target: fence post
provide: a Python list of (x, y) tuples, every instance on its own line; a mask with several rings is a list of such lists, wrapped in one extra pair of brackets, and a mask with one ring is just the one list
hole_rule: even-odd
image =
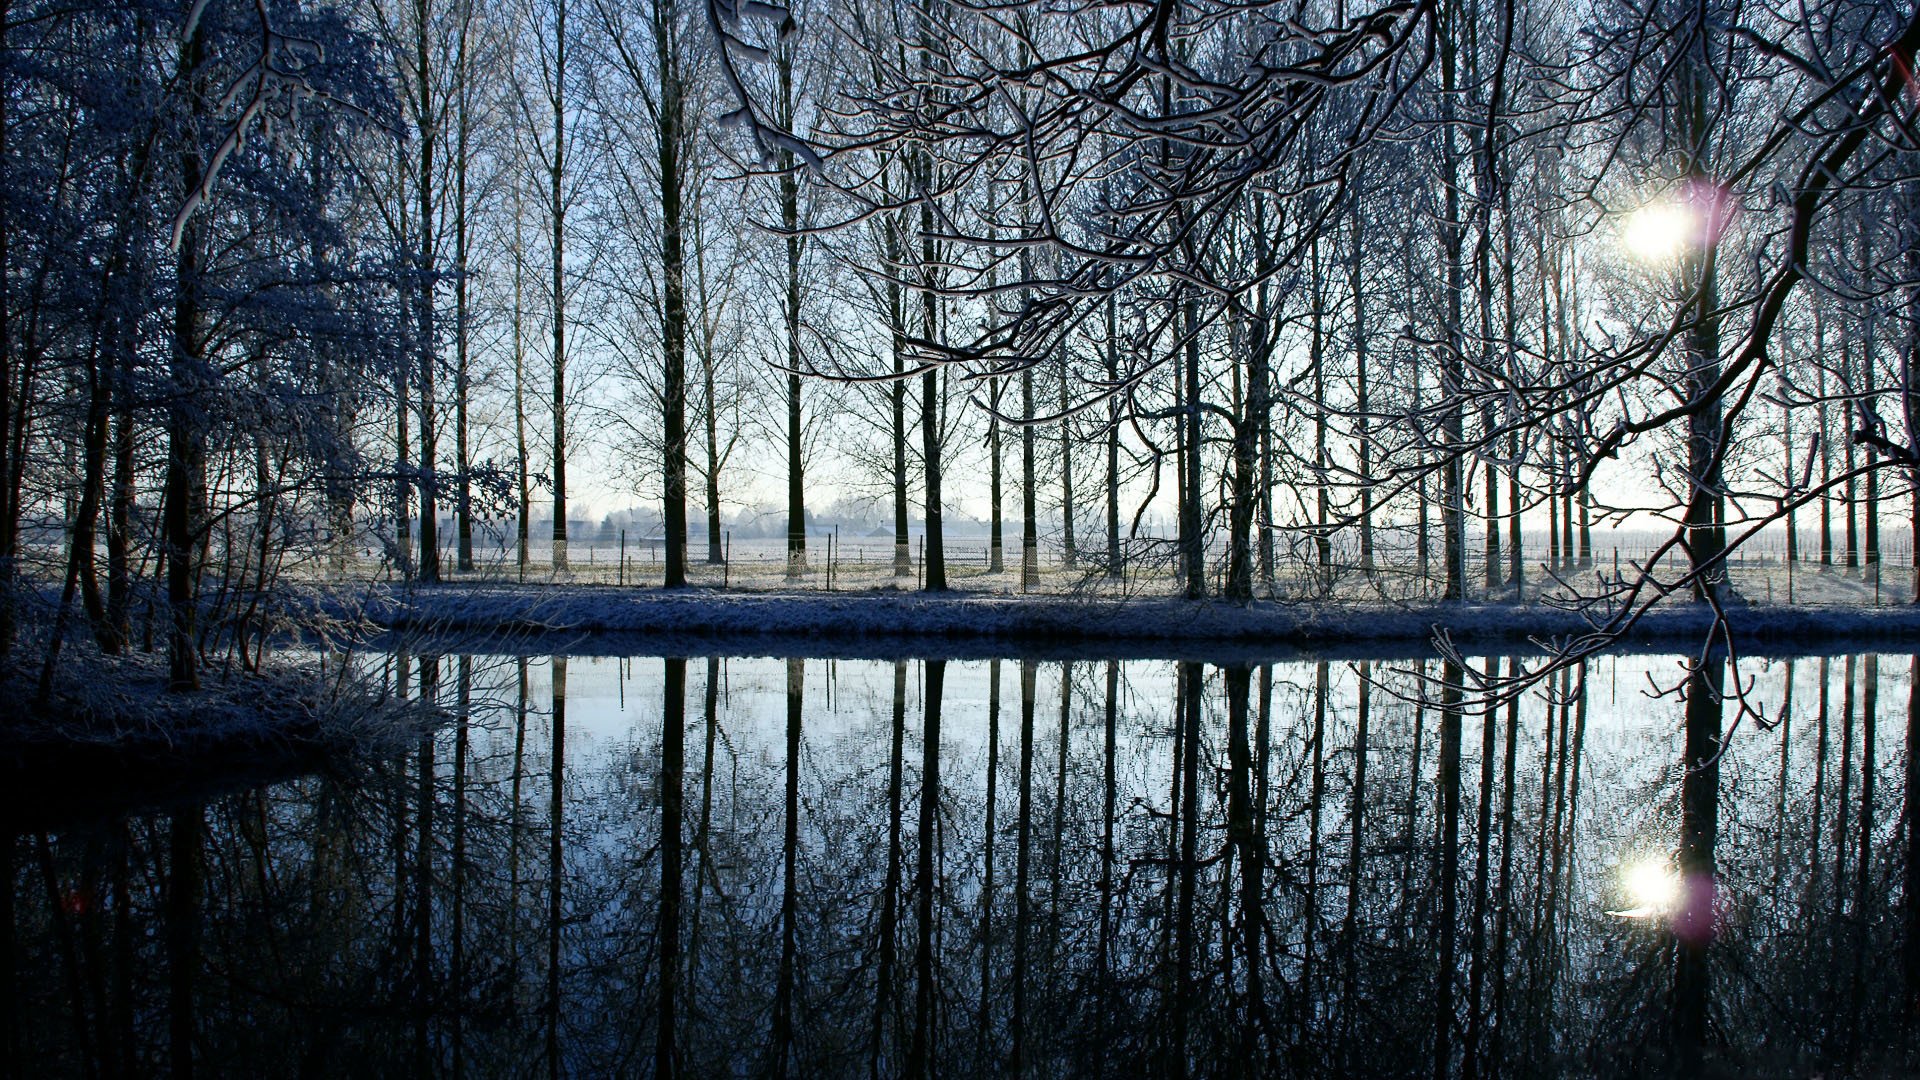
[(626, 542), (626, 528), (621, 528), (620, 533), (619, 562), (619, 574), (618, 579), (621, 586), (625, 585), (625, 570), (626, 558), (625, 554)]
[(919, 546), (919, 567), (916, 582), (916, 588), (924, 588), (925, 562), (925, 546), (926, 542), (924, 533), (921, 535)]
[(731, 534), (729, 529), (725, 533), (723, 556), (723, 588), (730, 588), (730, 571), (731, 559), (730, 555), (731, 545)]

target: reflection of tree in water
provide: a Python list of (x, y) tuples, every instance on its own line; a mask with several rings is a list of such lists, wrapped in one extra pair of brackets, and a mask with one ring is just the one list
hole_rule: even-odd
[[(1481, 713), (1443, 689), (1422, 703), (1416, 680), (1465, 674), (1434, 662), (1247, 664), (540, 659), (395, 656), (383, 660), (394, 691), (439, 701), (449, 722), (397, 756), (147, 815), (16, 833), (6, 849), (8, 1060), (21, 1075), (362, 1073), (912, 1075), (1508, 1075), (1550, 1073), (1899, 1073), (1914, 1067), (1912, 857), (1912, 667), (1865, 656), (1769, 664), (1749, 696), (1774, 708), (1735, 722), (1719, 663), (1689, 675), (1684, 696), (1649, 698), (1644, 672), (1671, 672), (1671, 658), (1609, 657), (1567, 672), (1539, 695)], [(1624, 892), (1630, 866), (1678, 873), (1676, 898), (1658, 911)]]

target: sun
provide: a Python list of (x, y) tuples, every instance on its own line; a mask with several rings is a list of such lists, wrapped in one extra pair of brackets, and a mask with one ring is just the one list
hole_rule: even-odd
[(1668, 200), (1644, 205), (1625, 216), (1619, 231), (1619, 239), (1624, 251), (1637, 260), (1649, 263), (1664, 263), (1677, 257), (1689, 244), (1697, 230), (1694, 214), (1685, 206)]
[(1607, 913), (1624, 918), (1653, 918), (1669, 913), (1681, 896), (1681, 878), (1669, 861), (1660, 857), (1648, 857), (1628, 866), (1622, 871), (1621, 884), (1629, 905), (1626, 909)]

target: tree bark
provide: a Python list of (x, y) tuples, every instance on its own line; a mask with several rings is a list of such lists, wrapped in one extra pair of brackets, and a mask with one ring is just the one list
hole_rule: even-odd
[(683, 886), (683, 810), (686, 659), (666, 658), (665, 672), (660, 785), (660, 831), (661, 877), (656, 923), (656, 937), (660, 968), (655, 1023), (654, 1076), (667, 1080), (680, 1074), (676, 1041), (681, 981), (680, 958)]
[[(171, 394), (167, 411), (167, 456), (162, 495), (162, 531), (167, 580), (169, 688), (177, 692), (199, 689), (198, 618), (199, 534), (204, 525), (200, 511), (204, 483), (205, 433), (199, 406), (214, 388), (207, 384), (204, 313), (201, 302), (201, 265), (204, 217), (197, 213), (184, 222), (177, 251), (169, 376)], [(204, 164), (192, 136), (208, 109), (206, 81), (199, 72), (205, 57), (206, 28), (202, 23), (181, 46), (178, 68), (185, 80), (188, 135), (178, 160), (182, 197), (199, 189), (204, 179)]]
[(935, 849), (939, 794), (939, 748), (945, 660), (924, 660), (925, 679), (923, 736), (916, 881), (918, 931), (915, 960), (916, 981), (914, 1022), (904, 1074), (913, 1080), (932, 1076), (936, 1050), (935, 1013), (937, 990), (934, 982), (935, 894), (937, 890)]
[(440, 577), (440, 556), (438, 539), (436, 379), (437, 360), (435, 316), (437, 269), (434, 172), (439, 119), (434, 108), (429, 33), (432, 20), (431, 0), (415, 0), (415, 136), (418, 141), (418, 172), (416, 178), (417, 214), (414, 251), (416, 287), (415, 307), (420, 429), (420, 534), (419, 579), (436, 583)]
[(687, 584), (687, 519), (686, 490), (688, 451), (686, 424), (686, 300), (684, 244), (684, 154), (686, 149), (684, 92), (676, 29), (676, 5), (670, 0), (655, 0), (653, 16), (660, 89), (658, 124), (658, 154), (662, 223), (662, 306), (664, 482), (664, 588), (681, 588)]
[(553, 137), (552, 156), (548, 163), (551, 239), (552, 431), (553, 534), (552, 539), (552, 567), (555, 572), (568, 571), (567, 483), (566, 478), (566, 306), (565, 279), (566, 204), (564, 189), (566, 150), (567, 0), (554, 0), (555, 30), (550, 104), (552, 112)]

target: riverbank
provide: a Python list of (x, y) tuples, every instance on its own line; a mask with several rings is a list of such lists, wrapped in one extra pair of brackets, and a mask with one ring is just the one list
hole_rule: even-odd
[(0, 679), (0, 823), (17, 830), (39, 822), (109, 816), (136, 807), (162, 806), (179, 797), (204, 798), (208, 791), (247, 787), (269, 778), (309, 772), (334, 756), (402, 743), (434, 720), (418, 708), (316, 661), (270, 658), (263, 672), (207, 670), (200, 691), (184, 694), (168, 692), (165, 658), (155, 653), (108, 657), (86, 648), (70, 649), (59, 667), (51, 694), (40, 694), (30, 648), (17, 650), (15, 666)]
[[(1594, 630), (1581, 613), (1540, 603), (1423, 604), (1257, 602), (1247, 605), (1162, 598), (1116, 599), (966, 593), (871, 592), (847, 593), (632, 589), (560, 584), (529, 586), (486, 584), (380, 589), (321, 604), (335, 614), (357, 613), (380, 629), (464, 633), (613, 633), (702, 639), (813, 638), (828, 643), (894, 638), (987, 642), (1223, 643), (1310, 647), (1351, 644), (1427, 642), (1441, 632), (1457, 643), (1520, 643), (1580, 637)], [(1758, 646), (1810, 645), (1837, 639), (1920, 643), (1920, 608), (1908, 605), (1874, 608), (1743, 604), (1731, 610), (1737, 639)], [(1644, 616), (1623, 640), (1637, 642), (1698, 640), (1711, 626), (1711, 613), (1688, 603), (1674, 601)]]

